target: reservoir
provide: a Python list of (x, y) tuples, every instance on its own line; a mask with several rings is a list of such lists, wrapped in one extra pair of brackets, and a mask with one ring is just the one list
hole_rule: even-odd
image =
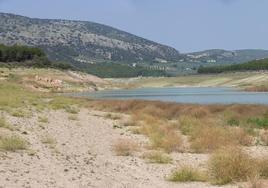
[(234, 103), (251, 104), (268, 104), (268, 92), (247, 92), (239, 90), (234, 88), (218, 87), (174, 87), (170, 88), (142, 88), (134, 89), (112, 90), (108, 90), (93, 92), (72, 93), (71, 95), (74, 96), (95, 98), (104, 99), (136, 99), (160, 101), (165, 101), (183, 103), (211, 104), (213, 103), (228, 104)]

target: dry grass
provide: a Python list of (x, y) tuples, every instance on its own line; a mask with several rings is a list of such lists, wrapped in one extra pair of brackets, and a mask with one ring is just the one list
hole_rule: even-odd
[(234, 182), (246, 181), (249, 178), (254, 177), (257, 173), (258, 175), (258, 165), (256, 165), (256, 161), (247, 154), (240, 149), (241, 148), (233, 147), (225, 147), (214, 152), (211, 156), (209, 160), (209, 172), (213, 183), (218, 184), (220, 185), (229, 183)]
[(136, 127), (138, 126), (134, 127), (130, 127), (128, 130), (133, 134), (142, 134), (141, 129), (141, 127)]
[(197, 121), (199, 120), (190, 116), (183, 116), (179, 118), (178, 126), (182, 133), (182, 134), (187, 135), (191, 135), (194, 131), (196, 128), (196, 127), (200, 125), (200, 121)]
[(263, 131), (265, 132), (262, 132), (260, 136), (260, 140), (262, 144), (262, 145), (267, 146), (268, 146), (268, 131)]
[(116, 155), (121, 156), (130, 156), (134, 154), (134, 153), (138, 151), (138, 145), (136, 143), (129, 139), (120, 139), (116, 141), (113, 145), (113, 149), (116, 154)]
[(31, 116), (30, 112), (27, 111), (22, 109), (17, 109), (13, 111), (12, 110), (11, 115), (15, 117), (20, 117), (24, 118), (29, 117)]
[(149, 122), (153, 119), (149, 120), (147, 119), (142, 126), (140, 132), (143, 134), (148, 136), (151, 144), (152, 149), (164, 149), (166, 152), (179, 151), (181, 146), (182, 142), (181, 136), (178, 131), (177, 131), (171, 126), (166, 122), (156, 121)]
[(121, 118), (119, 115), (115, 114), (107, 113), (106, 115), (105, 113), (105, 118), (115, 120), (120, 120)]
[(167, 154), (163, 152), (159, 151), (152, 151), (145, 153), (143, 156), (144, 159), (149, 162), (152, 163), (167, 164), (172, 162), (172, 158)]
[(70, 115), (69, 114), (68, 119), (74, 121), (78, 121), (78, 116), (74, 114)]
[(254, 145), (254, 137), (249, 134), (245, 129), (238, 127), (234, 128), (230, 128), (230, 136), (232, 137), (233, 141), (237, 142), (235, 143), (242, 146), (250, 146)]
[(246, 187), (247, 188), (264, 188), (264, 186), (259, 176), (260, 175), (256, 175), (256, 176), (248, 178), (248, 183)]
[(23, 150), (27, 149), (27, 144), (25, 140), (18, 136), (1, 136), (0, 139), (0, 149), (7, 151), (11, 151), (14, 152), (18, 150)]
[(38, 119), (39, 122), (42, 123), (48, 123), (49, 121), (47, 117), (45, 116), (39, 116)]
[[(257, 129), (261, 129), (261, 126), (253, 125), (248, 120), (252, 117), (266, 117), (268, 107), (263, 105), (242, 105), (238, 104), (226, 105), (202, 105), (180, 104), (164, 102), (131, 100), (127, 101), (106, 100), (104, 101), (92, 101), (93, 105), (101, 109), (116, 112), (128, 113), (131, 117), (130, 121), (125, 125), (130, 126), (135, 126), (134, 132), (148, 136), (150, 140), (153, 149), (164, 149), (168, 152), (176, 151), (180, 151), (181, 141), (179, 131), (188, 137), (192, 150), (198, 152), (211, 152), (223, 146), (234, 145), (249, 146), (253, 145), (258, 135), (255, 133)], [(177, 121), (177, 125), (175, 122), (171, 125), (170, 121)]]
[(178, 126), (182, 133), (183, 134), (188, 136), (191, 143), (191, 148), (196, 152), (209, 152), (218, 149), (223, 146), (230, 145), (238, 145), (249, 146), (254, 143), (254, 138), (248, 134), (248, 133), (245, 129), (238, 127), (233, 128), (229, 126), (224, 126), (224, 122), (220, 121), (220, 118), (217, 119), (209, 117), (199, 119), (188, 115), (189, 116), (181, 116), (178, 122)]
[(264, 178), (268, 178), (268, 156), (264, 157), (262, 159), (258, 159), (257, 162), (259, 167), (260, 175), (260, 176)]
[(185, 182), (202, 181), (206, 181), (206, 176), (201, 172), (199, 170), (189, 166), (184, 166), (180, 168), (173, 171), (169, 178), (170, 181), (179, 182)]
[(69, 105), (65, 107), (65, 111), (68, 113), (73, 114), (78, 114), (80, 110), (76, 107), (74, 106), (69, 106)]
[(235, 145), (237, 144), (236, 140), (237, 139), (232, 136), (232, 132), (227, 128), (215, 125), (204, 125), (196, 128), (190, 137), (191, 144), (191, 148), (196, 152), (210, 152), (218, 149), (222, 147), (222, 146)]
[(50, 135), (46, 135), (41, 138), (41, 142), (44, 144), (49, 145), (50, 148), (55, 148), (56, 144), (57, 144), (57, 140), (53, 137)]
[(129, 118), (121, 121), (122, 126), (129, 127), (134, 127), (139, 125), (139, 121), (138, 123), (139, 118), (134, 115), (133, 115)]

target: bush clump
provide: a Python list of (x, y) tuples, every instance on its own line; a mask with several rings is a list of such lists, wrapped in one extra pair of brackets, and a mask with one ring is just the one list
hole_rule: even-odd
[(209, 163), (209, 173), (212, 179), (213, 183), (221, 185), (234, 182), (246, 181), (249, 177), (252, 177), (258, 174), (258, 165), (256, 165), (256, 161), (247, 154), (237, 147), (226, 147), (220, 149), (216, 151), (210, 156)]

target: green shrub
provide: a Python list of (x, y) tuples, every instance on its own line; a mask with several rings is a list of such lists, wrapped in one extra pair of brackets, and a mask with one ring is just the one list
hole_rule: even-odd
[(248, 118), (248, 123), (254, 124), (255, 125), (259, 127), (260, 128), (268, 128), (268, 118), (250, 118), (249, 120)]

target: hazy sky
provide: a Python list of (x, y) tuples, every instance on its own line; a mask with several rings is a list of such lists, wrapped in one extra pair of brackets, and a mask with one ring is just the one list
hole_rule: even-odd
[(109, 25), (158, 42), (172, 46), (182, 52), (195, 51), (214, 48), (231, 49), (236, 49), (257, 48), (268, 49), (268, 0), (0, 0), (0, 12), (14, 13), (31, 17), (46, 18), (56, 18), (82, 20), (92, 21)]

